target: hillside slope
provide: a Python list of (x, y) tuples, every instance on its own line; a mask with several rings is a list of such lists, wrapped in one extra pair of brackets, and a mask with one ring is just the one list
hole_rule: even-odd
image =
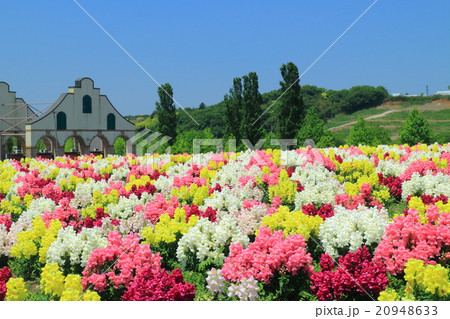
[(368, 122), (375, 124), (390, 131), (393, 142), (397, 139), (408, 114), (412, 109), (417, 108), (429, 123), (432, 130), (438, 135), (450, 135), (450, 101), (443, 99), (420, 105), (411, 105), (408, 103), (389, 102), (374, 108), (361, 111), (346, 115), (340, 114), (327, 122), (326, 127), (342, 139), (346, 137), (352, 127), (356, 122), (359, 117), (361, 117)]

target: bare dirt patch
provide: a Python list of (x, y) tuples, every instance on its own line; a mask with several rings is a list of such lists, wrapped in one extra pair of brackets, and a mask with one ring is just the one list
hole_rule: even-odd
[[(380, 106), (376, 107), (376, 109), (386, 109), (387, 111), (380, 114), (369, 116), (364, 118), (364, 120), (369, 121), (381, 121), (376, 119), (382, 118), (389, 114), (396, 112), (408, 112), (416, 107), (420, 111), (439, 111), (447, 109), (450, 109), (450, 100), (438, 100), (422, 105), (418, 105), (405, 108), (401, 108), (399, 104), (401, 102), (392, 102), (386, 103)], [(356, 120), (351, 122), (347, 123), (329, 129), (329, 131), (337, 131), (348, 128), (356, 123)], [(388, 122), (399, 121), (405, 122), (404, 120), (391, 120)], [(437, 121), (441, 121), (445, 122), (447, 120), (434, 120)]]

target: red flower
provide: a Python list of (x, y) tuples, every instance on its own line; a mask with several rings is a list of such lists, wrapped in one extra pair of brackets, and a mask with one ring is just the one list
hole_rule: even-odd
[(164, 269), (156, 271), (149, 267), (140, 270), (140, 272), (124, 294), (121, 300), (128, 301), (190, 301), (194, 300), (195, 294), (195, 286), (189, 283), (185, 282), (181, 271), (177, 268), (170, 274)]

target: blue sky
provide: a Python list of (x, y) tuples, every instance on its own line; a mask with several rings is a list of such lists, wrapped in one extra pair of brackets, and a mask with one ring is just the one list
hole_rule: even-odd
[[(302, 73), (374, 0), (255, 1), (240, 0), (218, 1), (163, 1), (129, 0), (125, 1), (77, 0), (160, 84), (168, 82), (173, 86), (175, 99), (184, 107), (197, 107), (202, 101), (208, 105), (220, 102), (231, 86), (233, 78), (255, 71), (259, 75), (260, 93), (279, 88), (281, 77), (279, 69), (282, 64), (293, 61)], [(0, 55), (0, 81), (8, 82), (17, 95), (30, 103), (55, 101), (79, 77), (90, 76), (122, 114), (150, 114), (154, 109), (157, 98), (157, 85), (71, 0), (57, 0), (27, 1), (1, 1), (0, 14), (1, 46)], [(430, 93), (446, 89), (450, 82), (450, 1), (434, 0), (381, 0), (301, 79), (301, 84), (311, 84), (330, 89), (350, 88), (355, 85), (383, 85), (392, 93), (420, 94), (428, 83)]]

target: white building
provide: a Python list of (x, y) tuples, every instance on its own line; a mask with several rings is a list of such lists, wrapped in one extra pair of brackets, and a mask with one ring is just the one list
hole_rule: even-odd
[[(126, 141), (133, 137), (135, 133), (134, 124), (126, 120), (114, 107), (106, 95), (100, 95), (100, 89), (94, 87), (94, 81), (86, 77), (75, 80), (75, 86), (70, 87), (67, 93), (62, 93), (55, 103), (50, 106), (46, 112), (39, 116), (34, 113), (30, 116), (26, 115), (32, 111), (28, 106), (23, 108), (19, 115), (26, 118), (18, 126), (24, 134), (19, 140), (25, 145), (24, 149), (26, 157), (34, 157), (37, 153), (37, 145), (40, 139), (44, 142), (47, 148), (56, 156), (64, 155), (64, 145), (69, 138), (74, 138), (77, 151), (82, 154), (88, 154), (94, 151), (99, 151), (105, 155), (114, 153), (114, 141), (120, 137)], [(5, 102), (25, 103), (21, 98), (14, 101), (15, 93), (9, 91), (9, 85), (0, 81), (0, 103), (2, 108), (6, 106)], [(0, 127), (3, 138), (6, 129), (5, 125)], [(0, 114), (3, 114), (9, 110), (5, 109)], [(133, 152), (130, 148), (126, 152)]]
[(450, 90), (446, 90), (448, 91), (437, 91), (435, 95), (450, 95)]

